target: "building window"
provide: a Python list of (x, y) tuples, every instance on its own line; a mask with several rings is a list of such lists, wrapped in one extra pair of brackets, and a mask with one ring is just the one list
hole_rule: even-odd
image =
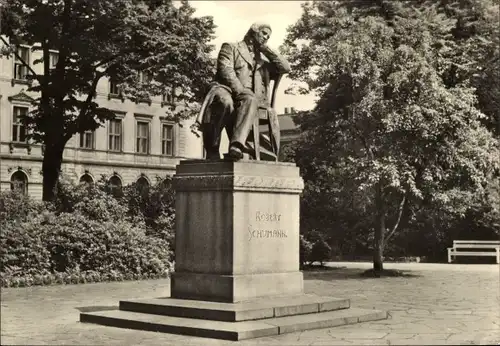
[(23, 122), (23, 117), (27, 115), (29, 110), (27, 107), (22, 107), (14, 106), (13, 110), (13, 114), (12, 137), (12, 141), (19, 143), (27, 143), (26, 132), (26, 128)]
[(120, 119), (114, 119), (109, 121), (109, 130), (108, 143), (108, 147), (110, 151), (121, 151), (122, 149), (122, 120)]
[(162, 155), (173, 156), (174, 154), (174, 125), (170, 124), (162, 124)]
[(152, 75), (148, 72), (143, 71), (139, 72), (139, 82), (142, 83), (150, 83), (152, 80)]
[(79, 180), (80, 184), (90, 184), (94, 183), (94, 181), (90, 174), (86, 173), (87, 174), (82, 175), (80, 179)]
[(94, 131), (88, 130), (83, 133), (80, 133), (80, 148), (89, 149), (93, 149), (94, 145)]
[(119, 195), (122, 191), (122, 182), (120, 178), (116, 175), (113, 175), (108, 181), (110, 192), (115, 196)]
[(143, 176), (136, 181), (136, 186), (137, 190), (141, 193), (147, 193), (149, 189), (149, 181)]
[(28, 181), (27, 177), (25, 173), (21, 171), (17, 171), (11, 175), (11, 190), (20, 192), (25, 195), (27, 195), (28, 191)]
[(58, 62), (59, 57), (58, 53), (52, 52), (50, 52), (49, 55), (49, 61), (50, 69), (55, 69)]
[(167, 89), (162, 95), (162, 103), (167, 104), (173, 104), (175, 101), (175, 89), (173, 88), (169, 89)]
[(19, 80), (27, 80), (28, 74), (28, 67), (17, 57), (20, 56), (29, 66), (29, 48), (25, 47), (19, 47), (17, 50), (17, 55), (15, 56), (14, 63), (14, 79)]
[(120, 95), (120, 90), (116, 82), (115, 82), (111, 80), (109, 82), (109, 94), (114, 95)]
[(149, 153), (149, 122), (141, 121), (137, 121), (137, 136), (136, 151), (139, 153), (145, 153), (145, 154)]

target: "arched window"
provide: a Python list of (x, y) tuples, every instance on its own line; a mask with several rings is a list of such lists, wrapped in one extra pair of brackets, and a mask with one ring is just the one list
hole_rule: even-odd
[(92, 177), (88, 174), (87, 173), (82, 176), (81, 177), (79, 181), (82, 185), (82, 183), (90, 184), (94, 183), (94, 181)]
[(166, 176), (166, 177), (162, 179), (160, 185), (162, 189), (168, 189), (172, 187), (172, 177), (170, 176)]
[(25, 195), (27, 195), (28, 191), (28, 181), (27, 177), (25, 173), (21, 171), (17, 171), (11, 175), (11, 188), (13, 191), (17, 191), (21, 192)]
[(150, 185), (148, 180), (144, 177), (140, 177), (136, 182), (137, 189), (141, 192), (147, 192), (149, 189), (149, 185)]
[(122, 190), (122, 182), (120, 178), (116, 175), (113, 175), (108, 181), (109, 186), (112, 193), (115, 194), (120, 193)]

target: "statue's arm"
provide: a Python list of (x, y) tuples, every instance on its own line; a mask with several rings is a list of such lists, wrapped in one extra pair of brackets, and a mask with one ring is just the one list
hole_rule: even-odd
[(224, 43), (221, 48), (218, 56), (217, 65), (217, 72), (221, 83), (228, 86), (232, 90), (233, 94), (239, 94), (243, 92), (245, 88), (244, 87), (236, 75), (234, 64), (234, 52), (232, 46), (228, 43)]
[(261, 46), (261, 51), (266, 57), (269, 61), (271, 66), (274, 73), (275, 74), (282, 74), (289, 73), (290, 71), (290, 66), (287, 60), (277, 52), (273, 50), (266, 45)]

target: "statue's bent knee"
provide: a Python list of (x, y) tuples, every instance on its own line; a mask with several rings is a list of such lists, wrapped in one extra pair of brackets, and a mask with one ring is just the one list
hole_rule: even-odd
[(247, 94), (241, 94), (243, 95), (238, 95), (238, 100), (243, 103), (258, 103), (258, 100), (256, 96), (255, 95)]
[(232, 109), (233, 107), (233, 101), (231, 95), (230, 96), (227, 92), (226, 94), (219, 95), (218, 100), (217, 100), (222, 107), (226, 109)]

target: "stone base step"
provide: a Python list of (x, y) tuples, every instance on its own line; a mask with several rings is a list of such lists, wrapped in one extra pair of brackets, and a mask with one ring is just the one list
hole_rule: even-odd
[(141, 330), (221, 339), (230, 340), (240, 340), (268, 336), (272, 336), (287, 333), (312, 329), (333, 327), (342, 325), (383, 319), (387, 319), (387, 313), (382, 311), (351, 308), (346, 309), (291, 316), (269, 318), (253, 321), (245, 321), (235, 322), (204, 320), (196, 318), (190, 318), (167, 316), (119, 310), (114, 310), (80, 314), (80, 321), (116, 327)]
[(330, 311), (350, 308), (350, 303), (349, 299), (343, 299), (306, 294), (301, 295), (263, 298), (245, 302), (235, 303), (226, 303), (181, 299), (168, 298), (136, 300), (120, 301), (120, 310), (170, 316), (202, 319), (231, 322), (253, 320)]

